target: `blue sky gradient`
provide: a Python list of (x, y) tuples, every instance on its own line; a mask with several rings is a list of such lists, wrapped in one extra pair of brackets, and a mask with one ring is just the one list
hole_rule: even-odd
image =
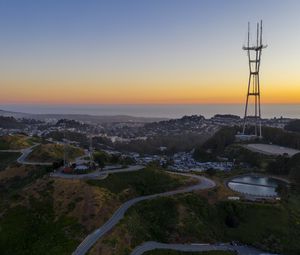
[[(60, 97), (58, 102), (90, 102), (94, 103), (109, 102), (118, 103), (169, 102), (173, 103), (184, 102), (200, 103), (205, 102), (219, 102), (223, 97), (226, 102), (242, 102), (248, 73), (246, 54), (240, 49), (246, 38), (247, 21), (254, 22), (264, 19), (264, 40), (270, 47), (263, 52), (262, 79), (270, 94), (265, 97), (271, 102), (297, 102), (295, 98), (290, 96), (300, 91), (297, 87), (299, 83), (300, 35), (300, 1), (282, 0), (198, 0), (125, 0), (100, 1), (66, 0), (0, 0), (0, 87), (7, 91), (0, 99), (1, 102), (35, 102), (35, 98), (41, 94), (40, 102), (52, 103), (51, 99), (42, 95), (47, 89), (51, 90), (49, 95), (56, 96), (61, 88), (75, 88), (75, 93), (83, 93), (82, 97), (68, 98)], [(137, 97), (114, 97), (122, 87), (125, 92), (127, 87), (132, 93), (139, 87), (138, 93), (145, 91), (148, 95), (142, 96), (140, 101)], [(155, 95), (159, 94), (163, 85), (170, 94), (170, 97), (156, 99)], [(282, 99), (275, 97), (282, 93), (281, 83), (286, 85), (287, 92)], [(199, 93), (203, 90), (211, 90), (206, 99)], [(233, 96), (222, 93), (222, 89), (234, 92)], [(85, 90), (85, 85), (92, 86), (93, 92)], [(90, 94), (99, 93), (99, 100)]]

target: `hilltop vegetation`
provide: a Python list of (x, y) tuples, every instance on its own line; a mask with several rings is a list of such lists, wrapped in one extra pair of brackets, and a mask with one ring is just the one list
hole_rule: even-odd
[(101, 180), (91, 180), (87, 181), (88, 184), (103, 188), (118, 196), (123, 201), (133, 197), (138, 196), (153, 194), (175, 189), (178, 187), (185, 185), (191, 180), (186, 177), (169, 174), (164, 171), (149, 167), (142, 170), (135, 172), (127, 172), (109, 175), (107, 179)]
[(0, 139), (0, 150), (16, 150), (23, 149), (29, 147), (33, 145), (32, 139), (28, 138), (27, 136), (23, 135), (19, 134), (21, 135), (11, 135), (1, 136)]
[(290, 177), (290, 179), (296, 182), (300, 183), (300, 153), (296, 154), (290, 158), (286, 156), (277, 156), (275, 160), (271, 161), (267, 169), (269, 173), (280, 175), (284, 175)]
[(53, 180), (46, 175), (49, 170), (47, 167), (21, 166), (19, 167), (10, 167), (0, 173), (0, 191), (1, 197), (0, 209), (1, 213), (0, 220), (0, 254), (7, 255), (16, 254), (14, 255), (67, 254), (71, 254), (76, 247), (86, 234), (105, 222), (107, 219), (119, 205), (118, 201), (104, 189), (100, 190), (81, 181), (77, 181), (56, 179)]
[(298, 119), (291, 121), (285, 126), (285, 130), (296, 132), (300, 132), (300, 120)]
[(285, 130), (277, 128), (267, 127), (263, 127), (262, 129), (263, 137), (265, 142), (288, 147), (296, 149), (300, 149), (300, 133), (294, 132), (289, 132)]
[(83, 238), (89, 233), (106, 222), (117, 208), (128, 198), (141, 194), (149, 194), (153, 192), (160, 192), (186, 184), (188, 179), (170, 175), (160, 170), (150, 168), (144, 171), (116, 174), (111, 175), (108, 179), (93, 182), (76, 180), (52, 179), (46, 174), (52, 169), (48, 167), (24, 166), (9, 166), (0, 173), (0, 208), (1, 212), (0, 221), (0, 254), (7, 255), (21, 255), (44, 254), (48, 255), (65, 254), (71, 254)]
[[(55, 214), (53, 206), (52, 187), (51, 182), (47, 182), (47, 189), (46, 189), (39, 193), (39, 198), (31, 196), (27, 198), (27, 205), (23, 204), (24, 203), (8, 209), (0, 218), (0, 253), (4, 255), (18, 254), (22, 255), (45, 254), (70, 254), (77, 243), (76, 238), (82, 234), (82, 227), (72, 218), (61, 215), (57, 217)], [(18, 201), (22, 199), (19, 197)]]
[(242, 163), (243, 164), (247, 164), (251, 167), (256, 171), (266, 171), (267, 168), (269, 164), (274, 158), (274, 156), (262, 154), (262, 153), (252, 151), (244, 147), (240, 144), (233, 144), (231, 145), (230, 145), (225, 149), (224, 154), (228, 159), (232, 161), (234, 160), (235, 161), (235, 165), (237, 166)]
[(226, 242), (234, 240), (247, 244), (253, 245), (261, 249), (286, 254), (297, 255), (300, 249), (300, 206), (299, 193), (293, 192), (290, 197), (284, 201), (281, 205), (275, 205), (222, 201), (212, 204), (198, 194), (194, 193), (179, 195), (172, 197), (163, 197), (141, 202), (129, 210), (124, 219), (113, 231), (110, 236), (107, 236), (92, 249), (91, 254), (129, 254), (129, 251), (138, 245), (146, 241), (154, 241), (172, 243), (192, 243), (201, 242), (205, 243)]
[[(41, 162), (52, 162), (63, 159), (64, 155), (64, 146), (60, 144), (42, 144), (36, 147), (35, 147), (28, 157), (29, 162), (30, 161)], [(77, 147), (71, 146), (67, 146), (66, 152), (69, 160), (73, 160), (77, 157), (84, 155), (84, 154), (83, 150)]]
[(115, 148), (120, 151), (130, 151), (136, 152), (142, 154), (162, 154), (160, 147), (166, 147), (166, 149), (163, 153), (172, 155), (174, 153), (182, 151), (190, 151), (194, 148), (204, 143), (211, 134), (187, 133), (181, 133), (183, 134), (165, 135), (157, 135), (149, 137), (145, 140), (133, 140), (128, 143), (116, 142), (114, 145)]
[(17, 153), (0, 152), (0, 171), (3, 171), (7, 167), (15, 162), (20, 155), (20, 153), (16, 152)]
[(200, 161), (204, 161), (215, 160), (216, 157), (223, 153), (226, 147), (233, 143), (234, 143), (237, 130), (236, 128), (228, 127), (224, 127), (216, 132), (215, 134), (204, 143), (201, 145), (195, 148), (195, 150), (193, 156), (196, 160)]

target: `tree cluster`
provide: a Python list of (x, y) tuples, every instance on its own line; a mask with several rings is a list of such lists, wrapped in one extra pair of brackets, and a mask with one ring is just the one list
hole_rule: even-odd
[(288, 132), (282, 129), (269, 127), (263, 127), (262, 131), (264, 139), (266, 142), (275, 144), (283, 146), (290, 147), (296, 149), (300, 149), (300, 134), (295, 132)]
[(298, 119), (296, 120), (291, 121), (285, 126), (285, 130), (290, 131), (296, 132), (300, 132), (300, 120)]
[(202, 145), (196, 148), (194, 152), (193, 156), (196, 160), (203, 161), (214, 159), (217, 156), (223, 153), (226, 147), (232, 144), (235, 140), (235, 136), (237, 131), (236, 128), (230, 127), (224, 127), (218, 131), (209, 139)]
[(270, 162), (268, 166), (268, 171), (271, 173), (281, 175), (287, 175), (292, 179), (297, 182), (300, 183), (300, 153), (293, 155), (293, 157), (289, 158), (285, 155), (281, 156), (281, 155), (277, 157), (274, 161)]

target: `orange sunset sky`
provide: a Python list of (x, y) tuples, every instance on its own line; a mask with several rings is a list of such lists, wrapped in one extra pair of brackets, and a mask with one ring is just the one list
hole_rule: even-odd
[(251, 0), (251, 7), (249, 1), (201, 1), (112, 1), (89, 1), (89, 5), (82, 1), (0, 1), (0, 29), (1, 33), (0, 48), (0, 104), (23, 103), (52, 104), (154, 104), (235, 103), (244, 103), (248, 76), (248, 66), (246, 53), (241, 48), (245, 42), (248, 20), (253, 24), (262, 18), (264, 22), (264, 41), (269, 47), (263, 51), (261, 69), (261, 83), (262, 103), (300, 103), (300, 30), (299, 1), (272, 1), (272, 7), (268, 1)]

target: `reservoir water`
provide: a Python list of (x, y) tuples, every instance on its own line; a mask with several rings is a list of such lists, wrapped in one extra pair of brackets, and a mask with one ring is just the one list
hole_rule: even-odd
[(281, 181), (273, 178), (267, 177), (258, 176), (246, 175), (247, 176), (242, 176), (234, 178), (228, 182), (228, 187), (235, 191), (245, 194), (262, 197), (273, 197), (278, 195), (277, 191), (276, 190), (278, 186)]

